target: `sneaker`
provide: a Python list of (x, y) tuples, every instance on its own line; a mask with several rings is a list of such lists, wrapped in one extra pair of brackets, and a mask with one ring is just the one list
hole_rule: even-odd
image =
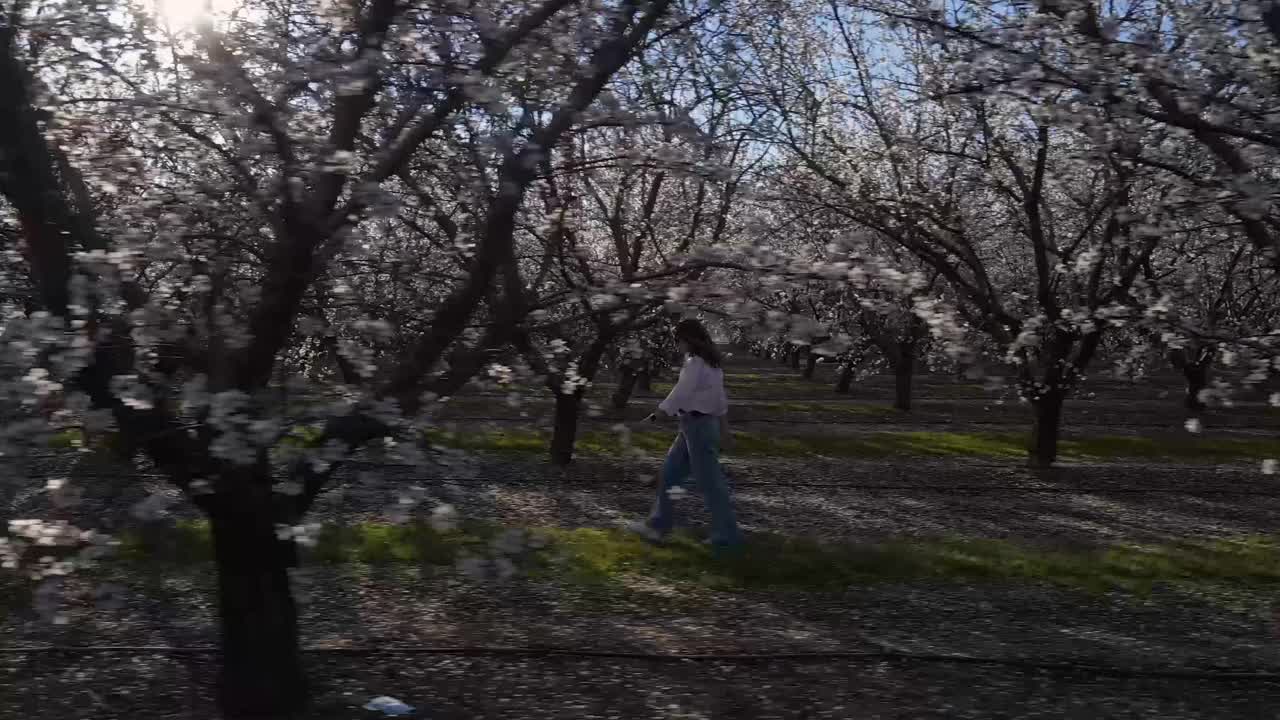
[(637, 535), (648, 542), (655, 544), (660, 544), (664, 542), (665, 538), (664, 534), (653, 528), (646, 522), (635, 522), (628, 525), (625, 529), (629, 532)]

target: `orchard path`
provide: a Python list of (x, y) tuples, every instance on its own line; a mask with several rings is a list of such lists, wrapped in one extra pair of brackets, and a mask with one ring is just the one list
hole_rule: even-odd
[[(609, 652), (718, 654), (840, 651), (874, 654), (860, 659), (666, 662), (631, 658), (316, 654), (311, 662), (321, 691), (315, 718), (358, 717), (352, 707), (380, 693), (401, 697), (434, 718), (860, 718), (1121, 717), (1180, 718), (1275, 717), (1280, 703), (1280, 641), (1273, 613), (1274, 576), (1161, 583), (1142, 591), (940, 571), (935, 577), (887, 578), (837, 589), (733, 588), (627, 571), (604, 590), (545, 573), (481, 584), (446, 569), (410, 566), (304, 566), (298, 578), (306, 645), (317, 647), (551, 646)], [(1280, 510), (1280, 477), (1263, 475), (1255, 458), (1080, 458), (1049, 472), (1030, 472), (1000, 447), (987, 454), (937, 454), (929, 443), (884, 455), (848, 453), (846, 444), (888, 433), (1013, 434), (1026, 426), (1015, 402), (947, 378), (920, 377), (911, 415), (886, 410), (891, 388), (880, 376), (861, 383), (848, 399), (831, 392), (828, 367), (811, 383), (789, 369), (748, 359), (730, 366), (736, 430), (765, 438), (820, 442), (825, 451), (796, 456), (728, 455), (742, 525), (751, 533), (864, 547), (895, 543), (996, 542), (1026, 553), (1014, 562), (1036, 562), (1036, 549), (1104, 552), (1119, 547), (1170, 548), (1186, 541), (1236, 543), (1275, 536)], [(644, 514), (660, 455), (650, 451), (631, 457), (583, 453), (569, 470), (550, 468), (538, 454), (482, 453), (458, 474), (425, 474), (394, 468), (352, 467), (341, 490), (322, 499), (312, 519), (332, 524), (383, 523), (406, 486), (418, 485), (468, 518), (521, 527), (610, 528)], [(105, 655), (11, 654), (0, 656), (0, 717), (210, 717), (211, 657), (146, 654)], [(21, 610), (6, 616), (6, 645), (142, 645), (200, 647), (215, 644), (208, 572), (118, 578), (130, 590), (125, 607), (63, 627), (32, 624)], [(1095, 396), (1073, 402), (1067, 413), (1067, 439), (1124, 436), (1176, 442), (1186, 437), (1176, 383), (1140, 387), (1098, 382)], [(497, 398), (458, 397), (445, 417), (467, 436), (532, 431), (548, 408), (538, 400), (513, 409)], [(1256, 401), (1206, 418), (1203, 440), (1274, 440), (1279, 416)], [(634, 423), (656, 399), (639, 394), (627, 410), (583, 419), (583, 434), (612, 438), (617, 423)], [(702, 528), (700, 502), (680, 500), (695, 532)], [(36, 695), (11, 693), (19, 678), (48, 689)], [(1274, 544), (1262, 543), (1262, 565), (1275, 569)], [(146, 490), (129, 488), (113, 505), (128, 506)], [(16, 513), (38, 499), (10, 497)], [(592, 395), (602, 406), (610, 388), (603, 382)], [(945, 655), (981, 659), (982, 663), (948, 661)]]

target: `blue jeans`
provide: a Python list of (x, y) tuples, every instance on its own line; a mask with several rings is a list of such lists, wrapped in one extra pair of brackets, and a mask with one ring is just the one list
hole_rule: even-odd
[(727, 482), (719, 461), (720, 441), (720, 425), (718, 417), (709, 415), (695, 416), (685, 414), (679, 417), (679, 432), (665, 458), (658, 493), (648, 522), (651, 528), (662, 534), (670, 533), (675, 524), (674, 504), (667, 493), (671, 488), (681, 486), (690, 475), (694, 477), (703, 495), (711, 520), (711, 543), (718, 546), (733, 546), (741, 543), (741, 536), (737, 525)]

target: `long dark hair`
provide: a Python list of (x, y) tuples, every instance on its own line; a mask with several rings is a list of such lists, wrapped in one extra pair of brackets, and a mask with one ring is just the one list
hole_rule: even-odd
[(722, 358), (710, 335), (703, 325), (695, 319), (684, 319), (677, 324), (675, 330), (675, 339), (684, 341), (688, 346), (691, 353), (701, 358), (711, 367), (716, 368), (721, 366)]

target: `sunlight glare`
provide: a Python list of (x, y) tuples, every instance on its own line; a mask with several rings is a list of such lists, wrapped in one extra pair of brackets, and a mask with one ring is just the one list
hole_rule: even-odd
[(158, 17), (175, 29), (184, 29), (195, 25), (199, 21), (207, 16), (213, 4), (210, 0), (156, 0), (156, 9)]

